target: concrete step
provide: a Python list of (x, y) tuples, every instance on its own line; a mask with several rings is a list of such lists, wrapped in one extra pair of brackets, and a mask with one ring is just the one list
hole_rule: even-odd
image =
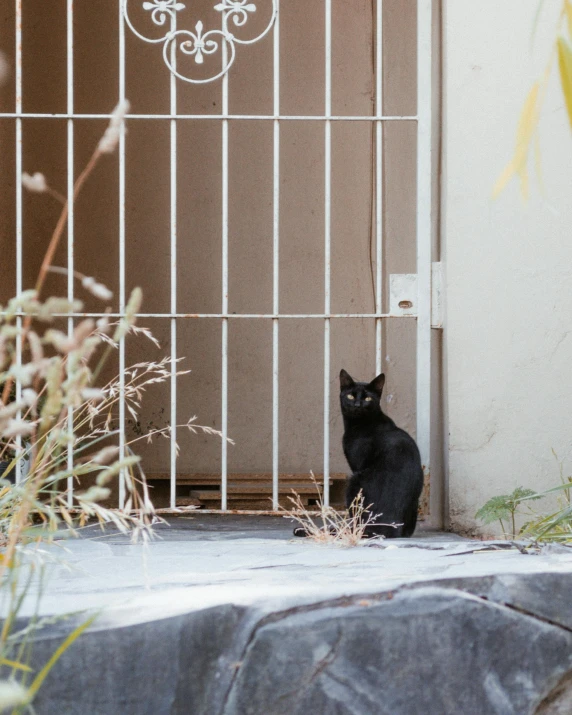
[[(215, 486), (219, 486), (221, 482), (221, 473), (177, 473), (176, 480), (178, 485)], [(228, 474), (228, 481), (233, 483), (240, 482), (262, 482), (272, 484), (273, 474), (268, 472), (258, 473), (254, 472), (244, 473), (233, 473)], [(313, 485), (311, 475), (307, 473), (279, 473), (279, 483), (293, 483)], [(151, 472), (146, 475), (148, 481), (170, 481), (170, 474), (167, 472)], [(332, 473), (330, 476), (330, 482), (345, 482), (346, 478), (346, 473)], [(320, 486), (323, 485), (323, 474), (315, 474), (316, 481)]]

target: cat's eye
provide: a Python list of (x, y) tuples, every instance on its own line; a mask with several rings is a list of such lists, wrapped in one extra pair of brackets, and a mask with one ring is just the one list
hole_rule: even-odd
[(372, 401), (372, 398), (368, 396), (366, 398), (365, 396), (365, 401)]
[(352, 400), (352, 401), (356, 399), (355, 398), (353, 395), (349, 394), (347, 395), (347, 399)]

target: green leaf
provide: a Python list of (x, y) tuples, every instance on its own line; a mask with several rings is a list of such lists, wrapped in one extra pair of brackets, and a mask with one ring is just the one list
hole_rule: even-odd
[(508, 518), (511, 512), (508, 495), (500, 495), (492, 498), (488, 501), (476, 512), (475, 517), (480, 520), (485, 524), (488, 524), (498, 520), (502, 520)]
[(532, 500), (541, 498), (541, 495), (530, 489), (518, 487), (511, 494), (496, 496), (491, 499), (476, 513), (475, 518), (480, 519), (484, 524), (488, 524), (498, 520), (506, 520), (516, 511), (520, 502), (526, 500)]
[(530, 533), (534, 528), (537, 522), (537, 521), (533, 520), (529, 520), (522, 525), (519, 531), (519, 535), (526, 535)]
[[(572, 506), (569, 506), (544, 520), (544, 525), (539, 530), (536, 536), (537, 539), (541, 539), (556, 529), (561, 529), (564, 525), (569, 526), (572, 522)], [(572, 532), (569, 537), (572, 539)]]
[(528, 500), (535, 500), (539, 499), (543, 496), (531, 489), (521, 487), (517, 487), (509, 497), (512, 502), (516, 505), (521, 501)]
[(531, 35), (530, 41), (531, 51), (533, 46), (541, 12), (544, 4), (544, 0), (540, 0), (537, 6)]
[(569, 121), (572, 127), (572, 48), (568, 40), (560, 35), (557, 41), (559, 67), (561, 84), (565, 100)]
[[(545, 490), (541, 492), (533, 492), (529, 495), (526, 495), (519, 498), (519, 501), (525, 501), (539, 499), (547, 495), (560, 491), (572, 489), (572, 482), (566, 482), (565, 483), (558, 485), (555, 487)], [(529, 492), (532, 490), (524, 490)]]

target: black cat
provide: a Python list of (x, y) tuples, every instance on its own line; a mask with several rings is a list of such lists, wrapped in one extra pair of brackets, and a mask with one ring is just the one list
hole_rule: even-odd
[[(347, 482), (346, 503), (348, 509), (361, 489), (365, 507), (371, 505), (369, 512), (377, 517), (378, 525), (371, 525), (366, 528), (366, 537), (384, 536), (388, 538), (407, 537), (412, 536), (416, 525), (419, 499), (423, 486), (423, 473), (419, 451), (415, 442), (409, 434), (400, 428), (381, 410), (380, 401), (385, 380), (384, 374), (379, 375), (369, 383), (355, 382), (343, 368), (340, 373), (340, 403), (344, 421), (343, 450), (352, 472)], [(397, 527), (381, 525), (396, 523)]]

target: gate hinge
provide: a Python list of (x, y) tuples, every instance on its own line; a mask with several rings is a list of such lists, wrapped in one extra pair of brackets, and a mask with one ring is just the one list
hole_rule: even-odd
[[(417, 315), (418, 292), (417, 287), (417, 274), (390, 274), (390, 314), (396, 316), (402, 316)], [(443, 329), (443, 275), (441, 262), (432, 262), (431, 295), (426, 297), (431, 301), (431, 322), (432, 328)]]

